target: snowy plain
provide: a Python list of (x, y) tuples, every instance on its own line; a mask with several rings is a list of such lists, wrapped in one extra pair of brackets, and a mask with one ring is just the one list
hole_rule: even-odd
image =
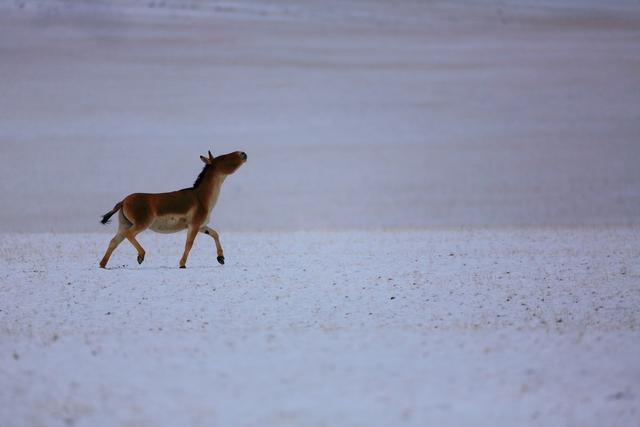
[(442, 230), (390, 232), (229, 233), (224, 241), (229, 261), (223, 267), (216, 264), (213, 243), (206, 235), (198, 239), (187, 270), (175, 269), (183, 236), (144, 235), (148, 259), (138, 267), (132, 246), (115, 253), (112, 270), (96, 270), (95, 259), (108, 237), (102, 234), (5, 235), (0, 246), (2, 342), (0, 405), (5, 425), (362, 425), (542, 425), (635, 425), (639, 419), (640, 289), (640, 228), (575, 229), (571, 230)]
[[(532, 0), (440, 2), (328, 1), (235, 2), (0, 0), (0, 426), (366, 426), (425, 425), (640, 426), (640, 7), (636, 1), (536, 1)], [(218, 154), (242, 148), (250, 161), (226, 182), (211, 223), (221, 234), (227, 264), (217, 265), (212, 239), (199, 235), (185, 270), (176, 269), (185, 235), (140, 235), (148, 256), (141, 266), (126, 241), (116, 250), (106, 271), (96, 267), (115, 227), (98, 225), (98, 218), (130, 191), (169, 191), (189, 186), (201, 168), (198, 156), (210, 149)]]

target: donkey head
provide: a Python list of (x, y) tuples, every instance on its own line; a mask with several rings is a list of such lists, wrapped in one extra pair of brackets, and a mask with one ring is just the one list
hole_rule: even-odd
[(241, 151), (237, 151), (215, 157), (215, 159), (210, 150), (208, 152), (208, 157), (202, 156), (199, 157), (204, 163), (215, 167), (215, 169), (225, 175), (229, 175), (235, 172), (241, 165), (247, 161), (247, 154)]

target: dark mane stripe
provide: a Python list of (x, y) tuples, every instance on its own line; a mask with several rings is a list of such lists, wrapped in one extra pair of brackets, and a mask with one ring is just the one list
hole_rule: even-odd
[(213, 168), (213, 167), (214, 166), (206, 164), (203, 169), (198, 176), (194, 182), (192, 188), (197, 188), (201, 183), (207, 171)]

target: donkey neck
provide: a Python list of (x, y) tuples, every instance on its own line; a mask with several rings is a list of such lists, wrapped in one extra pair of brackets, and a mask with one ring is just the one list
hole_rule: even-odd
[(211, 211), (217, 202), (221, 187), (226, 177), (227, 176), (214, 170), (210, 170), (203, 178), (200, 184), (194, 189), (198, 195), (199, 200), (204, 204), (208, 211)]

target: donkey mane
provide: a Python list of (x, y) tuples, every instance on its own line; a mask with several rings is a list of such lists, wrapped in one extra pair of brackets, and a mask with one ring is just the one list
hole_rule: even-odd
[(193, 184), (192, 188), (196, 188), (200, 185), (204, 178), (207, 172), (208, 171), (213, 169), (213, 165), (206, 164), (203, 168), (199, 175), (197, 177)]

